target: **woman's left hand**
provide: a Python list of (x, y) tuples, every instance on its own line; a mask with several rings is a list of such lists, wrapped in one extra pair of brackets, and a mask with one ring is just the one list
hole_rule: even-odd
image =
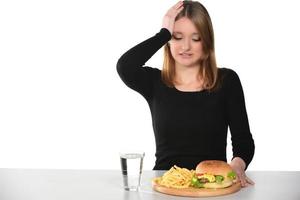
[(246, 164), (245, 163), (240, 157), (236, 157), (234, 158), (233, 158), (230, 164), (230, 165), (236, 173), (238, 180), (240, 180), (241, 184), (242, 187), (246, 187), (250, 185), (254, 185), (255, 184), (251, 179), (246, 176), (245, 171)]

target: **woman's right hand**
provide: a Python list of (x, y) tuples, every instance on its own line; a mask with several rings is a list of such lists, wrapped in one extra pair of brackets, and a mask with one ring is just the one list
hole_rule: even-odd
[(180, 1), (175, 4), (175, 5), (170, 8), (164, 16), (162, 26), (162, 28), (165, 28), (169, 30), (172, 35), (173, 31), (176, 16), (181, 12), (184, 7), (183, 5), (183, 1)]

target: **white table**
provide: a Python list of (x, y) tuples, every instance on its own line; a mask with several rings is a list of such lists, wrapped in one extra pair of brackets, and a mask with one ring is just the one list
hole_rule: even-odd
[[(143, 199), (147, 200), (196, 199), (194, 198), (181, 197), (166, 195), (153, 191), (151, 187), (151, 179), (157, 176), (161, 176), (164, 171), (144, 171), (142, 177), (142, 185), (139, 192), (131, 192), (123, 190), (122, 185), (122, 179), (121, 172), (117, 170), (70, 170), (48, 169), (0, 169), (0, 200), (107, 200), (112, 199), (123, 200), (138, 200)], [(238, 192), (230, 195), (216, 197), (202, 198), (200, 199), (223, 200), (227, 199), (234, 200), (266, 200), (270, 199), (275, 200), (300, 200), (300, 171), (248, 171), (248, 176), (257, 183), (254, 186), (243, 188)]]

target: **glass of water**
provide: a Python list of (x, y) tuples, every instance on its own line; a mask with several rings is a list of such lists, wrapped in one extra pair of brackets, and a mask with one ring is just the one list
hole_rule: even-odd
[(145, 153), (140, 151), (127, 151), (129, 152), (124, 152), (120, 153), (121, 168), (122, 172), (124, 185), (124, 189), (130, 191), (136, 191), (139, 189), (140, 185), (142, 171), (143, 165), (143, 159), (145, 155)]

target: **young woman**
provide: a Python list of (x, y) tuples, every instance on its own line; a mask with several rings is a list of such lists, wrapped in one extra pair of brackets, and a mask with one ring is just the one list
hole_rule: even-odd
[[(156, 145), (156, 162), (153, 170), (167, 170), (174, 165), (187, 168), (194, 169), (200, 161), (213, 159), (227, 161), (226, 153), (227, 135), (228, 126), (230, 128), (233, 150), (233, 157), (230, 162), (243, 186), (254, 183), (246, 176), (245, 172), (254, 155), (254, 142), (250, 131), (242, 86), (237, 73), (231, 69), (217, 67), (215, 57), (213, 28), (209, 14), (203, 5), (196, 1), (180, 1), (170, 8), (164, 16), (161, 30), (152, 37), (142, 42), (130, 49), (120, 57), (117, 63), (117, 70), (122, 80), (127, 86), (141, 94), (148, 102), (151, 112)], [(164, 60), (162, 70), (143, 65), (162, 47), (164, 48)]]

